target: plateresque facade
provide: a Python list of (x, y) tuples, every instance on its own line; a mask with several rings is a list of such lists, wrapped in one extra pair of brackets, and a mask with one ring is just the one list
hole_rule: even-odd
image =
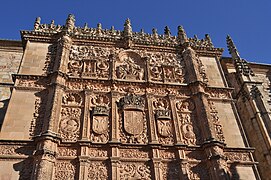
[(0, 126), (0, 179), (66, 179), (188, 179), (210, 179), (217, 180), (240, 179), (270, 179), (271, 170), (270, 145), (271, 126), (270, 122), (271, 96), (270, 80), (271, 76), (271, 66), (251, 63), (241, 58), (230, 37), (227, 37), (227, 42), (232, 58), (221, 57), (223, 49), (214, 47), (208, 34), (204, 39), (188, 38), (183, 28), (178, 26), (178, 36), (172, 36), (167, 26), (164, 35), (159, 35), (154, 28), (152, 34), (132, 31), (130, 20), (126, 20), (123, 31), (103, 29), (100, 23), (96, 28), (76, 27), (74, 15), (69, 15), (65, 25), (42, 24), (37, 17), (32, 31), (21, 31), (22, 41), (0, 40)]

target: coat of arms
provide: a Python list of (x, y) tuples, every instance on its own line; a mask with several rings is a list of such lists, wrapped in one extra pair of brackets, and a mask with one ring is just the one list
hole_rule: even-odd
[(125, 131), (131, 135), (138, 135), (142, 133), (144, 128), (144, 120), (143, 113), (140, 111), (124, 111), (124, 125)]

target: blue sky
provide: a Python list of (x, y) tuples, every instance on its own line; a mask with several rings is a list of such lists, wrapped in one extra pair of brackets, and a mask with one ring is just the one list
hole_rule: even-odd
[(169, 26), (173, 35), (176, 35), (177, 25), (182, 25), (190, 38), (195, 34), (202, 39), (207, 32), (210, 36), (215, 46), (224, 48), (224, 56), (229, 56), (225, 40), (227, 34), (231, 35), (239, 51), (241, 57), (253, 62), (267, 63), (271, 64), (271, 38), (270, 34), (271, 30), (271, 0), (196, 0), (192, 1), (172, 0), (136, 0), (132, 1), (126, 0), (92, 0), (43, 0), (7, 0), (1, 2), (0, 18), (1, 22), (0, 39), (20, 39), (20, 30), (32, 30), (35, 18), (39, 15), (42, 19), (42, 23), (49, 23), (53, 18), (56, 24), (63, 25), (68, 14), (71, 13), (76, 16), (76, 26), (83, 26), (86, 21), (90, 27), (96, 27), (97, 23), (102, 23), (103, 28), (109, 28), (113, 25), (117, 29), (122, 30), (125, 19), (130, 18), (132, 23), (133, 31), (140, 31), (141, 27), (146, 32), (151, 32), (151, 28), (157, 28), (159, 34), (162, 34), (165, 26)]

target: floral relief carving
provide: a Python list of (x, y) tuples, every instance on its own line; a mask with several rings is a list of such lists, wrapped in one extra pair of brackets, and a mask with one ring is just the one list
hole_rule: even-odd
[(65, 107), (67, 108), (62, 108), (61, 113), (61, 118), (59, 126), (59, 132), (64, 141), (76, 141), (79, 136), (80, 123), (81, 115), (81, 109), (79, 108), (71, 108)]
[(125, 158), (148, 158), (148, 152), (137, 149), (121, 149), (120, 152), (120, 157)]
[(145, 163), (138, 163), (122, 162), (120, 165), (119, 169), (120, 175), (120, 179), (125, 179), (123, 180), (130, 179), (137, 179), (150, 180), (151, 178), (151, 173), (150, 166)]
[(235, 152), (226, 152), (223, 154), (227, 157), (228, 161), (237, 162), (243, 161), (244, 162), (250, 162), (251, 160), (250, 155), (249, 153)]
[(77, 154), (77, 149), (72, 147), (58, 147), (58, 155), (61, 156), (76, 156)]
[(108, 155), (108, 151), (104, 149), (98, 148), (89, 148), (89, 151), (88, 152), (90, 157), (107, 157)]
[(121, 134), (120, 134), (122, 143), (123, 142), (130, 143), (143, 144), (147, 143), (147, 128), (146, 115), (144, 110), (145, 106), (145, 99), (142, 97), (132, 93), (128, 93), (125, 97), (121, 98), (118, 104), (120, 109), (119, 110), (119, 118)]
[(45, 102), (43, 98), (37, 98), (35, 101), (35, 110), (33, 114), (33, 117), (31, 121), (29, 132), (30, 137), (32, 137), (40, 134), (42, 129), (43, 122), (45, 110), (46, 100)]
[(109, 178), (108, 173), (109, 173), (108, 171), (108, 167), (106, 163), (107, 162), (92, 161), (90, 163), (89, 161), (88, 174), (88, 179), (103, 180), (107, 179)]
[(82, 98), (80, 94), (76, 93), (66, 93), (64, 96), (62, 101), (64, 105), (72, 105), (77, 106), (82, 104)]
[(55, 175), (54, 179), (57, 180), (71, 180), (75, 178), (75, 174), (76, 168), (75, 163), (72, 161), (66, 161), (58, 160), (55, 165)]
[(159, 152), (159, 156), (164, 159), (175, 159), (176, 158), (175, 155), (174, 151), (166, 150), (160, 150)]

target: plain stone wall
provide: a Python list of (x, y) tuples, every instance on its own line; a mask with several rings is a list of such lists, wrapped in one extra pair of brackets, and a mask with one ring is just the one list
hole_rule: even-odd
[(18, 90), (14, 89), (12, 94), (8, 108), (6, 114), (2, 127), (0, 135), (0, 139), (4, 139), (23, 140), (29, 140), (29, 133), (31, 122), (35, 109), (35, 102), (36, 98), (35, 93), (34, 91), (28, 91)]
[(22, 64), (19, 70), (19, 74), (34, 75), (40, 75), (44, 74), (44, 70), (46, 63), (46, 58), (48, 51), (49, 44), (43, 43), (27, 42), (26, 49), (22, 60)]

